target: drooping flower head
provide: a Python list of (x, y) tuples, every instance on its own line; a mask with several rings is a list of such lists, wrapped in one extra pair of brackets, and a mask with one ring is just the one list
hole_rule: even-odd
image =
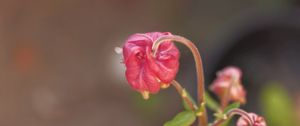
[(178, 71), (179, 63), (179, 55), (180, 55), (179, 51), (174, 44), (170, 41), (165, 41), (160, 44), (154, 56), (152, 48), (154, 42), (160, 37), (166, 35), (173, 35), (168, 32), (149, 32), (151, 33), (138, 34), (134, 34), (129, 37), (126, 41), (123, 47), (123, 53), (124, 61), (126, 68), (126, 78), (130, 85), (136, 90), (142, 93), (145, 99), (149, 98), (148, 97), (149, 93), (155, 94), (159, 91), (161, 86), (165, 87), (169, 85), (170, 83), (175, 77)]
[(246, 102), (246, 92), (243, 87), (241, 83), (241, 78), (242, 74), (240, 69), (236, 67), (230, 66), (232, 67), (227, 67), (225, 68), (221, 71), (217, 72), (217, 78), (215, 79), (210, 87), (210, 88), (221, 100), (225, 93), (229, 93), (229, 100), (233, 101), (237, 101), (243, 104)]
[[(252, 126), (267, 126), (267, 125), (264, 118), (255, 114), (256, 113), (248, 113), (248, 114), (251, 119), (250, 121), (252, 122)], [(249, 126), (249, 124), (246, 118), (244, 117), (240, 117), (238, 120), (236, 125), (239, 126)]]

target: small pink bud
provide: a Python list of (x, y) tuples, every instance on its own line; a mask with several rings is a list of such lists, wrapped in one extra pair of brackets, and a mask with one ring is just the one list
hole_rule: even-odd
[(232, 67), (227, 67), (217, 73), (217, 78), (215, 79), (210, 87), (211, 90), (221, 99), (222, 99), (226, 92), (229, 93), (229, 100), (232, 101), (237, 101), (243, 104), (246, 102), (246, 92), (243, 87), (241, 83), (241, 78), (242, 74), (240, 69), (236, 67), (234, 67), (230, 66)]
[(166, 35), (173, 35), (168, 32), (150, 32), (152, 33), (138, 34), (134, 34), (129, 37), (124, 44), (123, 49), (124, 62), (126, 66), (126, 78), (130, 85), (136, 90), (142, 93), (145, 98), (147, 98), (148, 92), (153, 94), (158, 92), (161, 87), (168, 87), (170, 83), (175, 77), (178, 71), (179, 63), (179, 51), (174, 44), (170, 41), (165, 41), (160, 44), (155, 55), (153, 53), (152, 46), (154, 41), (155, 41), (160, 37)]
[[(263, 117), (259, 116), (254, 113), (248, 113), (248, 115), (251, 119), (250, 122), (251, 120), (252, 124), (251, 126), (267, 126), (267, 125)], [(236, 125), (239, 126), (249, 126), (249, 124), (246, 118), (242, 116), (242, 117), (239, 118)]]

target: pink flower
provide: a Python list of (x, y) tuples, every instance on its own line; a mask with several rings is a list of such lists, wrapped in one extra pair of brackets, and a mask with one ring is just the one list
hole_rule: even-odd
[[(259, 116), (254, 113), (248, 113), (248, 114), (251, 119), (250, 121), (251, 121), (253, 125), (251, 126), (267, 126), (267, 125), (263, 117)], [(238, 120), (236, 125), (239, 126), (249, 126), (249, 124), (246, 118), (244, 117), (240, 117)]]
[(217, 73), (217, 77), (214, 81), (210, 87), (210, 88), (221, 100), (226, 92), (229, 93), (229, 100), (232, 101), (237, 101), (243, 104), (246, 102), (246, 92), (243, 87), (241, 83), (241, 78), (242, 74), (239, 68), (230, 66), (232, 67), (227, 67)]
[(152, 33), (138, 34), (134, 34), (129, 37), (124, 44), (123, 49), (124, 62), (126, 66), (126, 78), (130, 85), (136, 90), (142, 93), (145, 99), (149, 93), (157, 93), (160, 89), (161, 86), (168, 86), (175, 77), (178, 71), (179, 63), (179, 51), (174, 44), (170, 41), (166, 41), (160, 44), (160, 46), (158, 47), (156, 55), (153, 54), (152, 46), (154, 41), (155, 41), (160, 37), (166, 35), (173, 35), (168, 32), (150, 32)]

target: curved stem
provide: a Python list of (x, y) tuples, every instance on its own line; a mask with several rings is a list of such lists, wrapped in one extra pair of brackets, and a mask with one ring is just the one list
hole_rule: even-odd
[[(152, 54), (156, 55), (157, 50), (160, 44), (165, 41), (174, 41), (183, 44), (188, 47), (191, 51), (195, 60), (195, 63), (197, 75), (197, 84), (198, 100), (198, 104), (200, 105), (203, 103), (205, 103), (204, 94), (205, 96), (204, 85), (204, 81), (203, 68), (202, 63), (201, 56), (196, 46), (189, 40), (183, 37), (175, 35), (165, 35), (167, 36), (163, 36), (158, 39), (153, 43), (152, 50), (154, 50), (154, 53)], [(199, 122), (200, 120), (199, 126), (208, 126), (207, 117), (206, 109), (204, 109), (202, 114), (199, 117)]]
[(230, 118), (227, 117), (231, 117), (235, 115), (239, 115), (243, 117), (245, 120), (246, 118), (246, 120), (250, 126), (254, 125), (253, 124), (253, 120), (252, 119), (248, 114), (248, 113), (243, 110), (235, 108), (236, 109), (233, 109), (227, 112), (226, 115), (227, 119), (221, 119), (213, 123), (212, 126), (218, 126), (225, 122), (225, 121)]
[(174, 79), (171, 83), (175, 88), (177, 91), (181, 96), (183, 100), (187, 103), (191, 110), (196, 111), (198, 108), (187, 95), (184, 88), (180, 85), (180, 83), (175, 80)]

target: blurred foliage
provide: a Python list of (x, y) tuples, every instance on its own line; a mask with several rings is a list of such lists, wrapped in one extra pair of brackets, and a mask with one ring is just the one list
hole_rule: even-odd
[(240, 103), (239, 102), (236, 102), (232, 103), (225, 108), (223, 113), (226, 113), (233, 109), (238, 108), (240, 107)]
[(229, 117), (229, 119), (225, 121), (225, 122), (220, 125), (221, 126), (231, 126), (232, 121), (231, 123), (233, 117)]
[(196, 118), (196, 116), (194, 112), (192, 111), (187, 110), (182, 112), (181, 112), (176, 115), (172, 120), (168, 121), (163, 125), (165, 126), (189, 126), (195, 122)]
[(219, 109), (219, 105), (217, 101), (211, 97), (209, 93), (207, 92), (205, 92), (205, 96), (206, 104), (208, 108), (214, 111), (217, 111)]
[(288, 93), (288, 91), (282, 86), (279, 83), (275, 82), (271, 82), (264, 87), (261, 95), (261, 101), (262, 105), (263, 113), (268, 125), (271, 126), (300, 126), (297, 123), (296, 115), (292, 100)]

